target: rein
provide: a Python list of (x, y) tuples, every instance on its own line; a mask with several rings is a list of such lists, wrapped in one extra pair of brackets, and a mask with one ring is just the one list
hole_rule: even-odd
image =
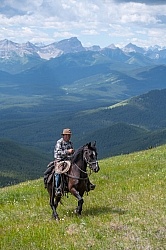
[(88, 178), (89, 177), (82, 178), (71, 175), (70, 175), (66, 173), (64, 173), (65, 175), (73, 179), (83, 180), (87, 180)]
[(75, 166), (82, 172), (86, 174), (87, 174), (87, 172), (82, 170), (79, 166), (78, 168), (78, 166), (75, 162)]
[(84, 171), (79, 167), (78, 166), (76, 163), (74, 165), (82, 172), (86, 174), (87, 174), (87, 177), (83, 178), (74, 176), (72, 175), (68, 175), (70, 174), (65, 173), (65, 175), (71, 178), (80, 180), (84, 180), (88, 179), (88, 174), (86, 171)]

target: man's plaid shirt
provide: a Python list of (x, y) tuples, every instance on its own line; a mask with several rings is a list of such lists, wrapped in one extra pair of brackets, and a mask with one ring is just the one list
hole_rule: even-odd
[(73, 149), (73, 143), (70, 141), (66, 142), (62, 139), (64, 138), (62, 138), (58, 140), (55, 146), (54, 151), (54, 156), (55, 160), (61, 161), (62, 160), (66, 160), (70, 159), (71, 155), (68, 155), (67, 152), (68, 149)]

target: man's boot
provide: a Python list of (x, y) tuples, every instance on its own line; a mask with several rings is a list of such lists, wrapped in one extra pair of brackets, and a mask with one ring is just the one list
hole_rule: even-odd
[(94, 190), (96, 186), (95, 184), (91, 183), (90, 184), (90, 190)]
[(55, 189), (55, 196), (60, 197), (62, 195), (61, 190), (61, 188), (59, 187)]
[(55, 196), (61, 196), (62, 195), (61, 190), (60, 183), (61, 185), (61, 178), (60, 174), (55, 174)]

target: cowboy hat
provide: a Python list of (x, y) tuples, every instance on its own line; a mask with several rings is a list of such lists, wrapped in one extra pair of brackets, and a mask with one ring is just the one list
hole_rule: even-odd
[(64, 129), (63, 130), (62, 135), (71, 135), (72, 133), (70, 129), (68, 128)]

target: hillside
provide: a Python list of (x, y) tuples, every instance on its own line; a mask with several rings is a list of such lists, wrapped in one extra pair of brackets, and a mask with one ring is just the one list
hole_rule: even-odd
[[(2, 118), (0, 124), (0, 137), (9, 138), (24, 145), (35, 147), (51, 155), (56, 140), (60, 137), (61, 131), (63, 127), (69, 127), (72, 129), (73, 133), (72, 139), (76, 149), (90, 141), (96, 140), (99, 148), (99, 158), (107, 157), (124, 153), (132, 152), (158, 145), (166, 144), (166, 137), (165, 133), (166, 123), (166, 116), (165, 112), (166, 108), (166, 89), (154, 90), (145, 94), (138, 96), (110, 106), (103, 106), (86, 109), (86, 106), (79, 105), (76, 100), (75, 109), (72, 109), (69, 102), (66, 107), (63, 102), (54, 105), (49, 101), (43, 105), (39, 104), (38, 96), (33, 98), (36, 102), (36, 106), (24, 106), (21, 102), (19, 107), (10, 106), (0, 110), (0, 114)], [(30, 98), (29, 105), (33, 102)]]
[(35, 150), (24, 147), (14, 142), (8, 140), (2, 139), (0, 141), (0, 156), (1, 154), (0, 161), (0, 187), (10, 185), (12, 185), (28, 180), (36, 179), (42, 176), (43, 176), (43, 172), (45, 171), (46, 167), (50, 160), (49, 156), (44, 153), (35, 151)]
[(132, 124), (141, 127), (153, 130), (162, 128), (166, 128), (166, 115), (165, 111), (166, 107), (166, 88), (161, 90), (154, 90), (149, 92), (126, 100), (117, 104), (97, 109), (92, 110), (86, 113), (85, 112), (87, 121), (90, 116), (92, 120), (97, 121), (100, 119), (106, 123), (112, 122), (113, 123), (124, 122), (122, 123)]
[(63, 198), (63, 204), (59, 205), (58, 209), (61, 219), (58, 225), (51, 217), (51, 210), (49, 206), (49, 197), (43, 185), (43, 180), (41, 179), (30, 181), (13, 186), (0, 189), (1, 228), (2, 228), (0, 239), (1, 249), (11, 250), (41, 250), (46, 249), (50, 250), (57, 249), (91, 249), (95, 250), (102, 249), (165, 249), (166, 226), (166, 205), (165, 201), (166, 177), (166, 145), (163, 146), (131, 154), (118, 156), (105, 159), (99, 162), (101, 168), (99, 172), (90, 176), (90, 179), (97, 185), (95, 190), (90, 192), (88, 196), (84, 195), (84, 203), (82, 217), (77, 217), (73, 212), (76, 205), (76, 200), (71, 196)]
[(115, 123), (115, 124), (106, 128), (103, 128), (92, 133), (90, 133), (84, 136), (82, 140), (78, 138), (77, 139), (80, 145), (83, 145), (84, 140), (85, 141), (93, 141), (97, 140), (97, 144), (99, 152), (99, 158), (101, 159), (107, 157), (123, 154), (127, 154), (129, 153), (138, 151), (143, 150), (161, 145), (166, 144), (166, 129), (161, 129), (153, 131), (152, 131), (136, 126), (123, 123)]

